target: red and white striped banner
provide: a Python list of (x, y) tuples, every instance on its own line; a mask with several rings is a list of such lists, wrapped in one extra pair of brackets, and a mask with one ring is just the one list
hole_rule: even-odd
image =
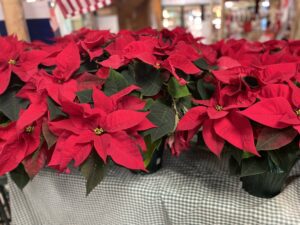
[(112, 0), (57, 0), (57, 3), (63, 14), (65, 18), (74, 17), (72, 16), (80, 15), (84, 14), (88, 12), (92, 12), (98, 9), (102, 8), (111, 4), (112, 2)]

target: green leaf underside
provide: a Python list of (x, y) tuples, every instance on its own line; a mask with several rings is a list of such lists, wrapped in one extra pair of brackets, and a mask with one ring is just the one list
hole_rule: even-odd
[(76, 94), (81, 104), (82, 103), (93, 103), (92, 94), (93, 94), (93, 90), (89, 89), (85, 90), (77, 92), (76, 93)]
[(180, 98), (185, 97), (191, 95), (191, 94), (188, 89), (186, 85), (181, 86), (178, 82), (174, 77), (171, 77), (168, 83), (168, 91), (170, 95), (174, 98)]
[(291, 127), (284, 129), (275, 129), (267, 127), (264, 127), (260, 133), (258, 137), (257, 143), (256, 146), (257, 150), (276, 150), (282, 147), (291, 143), (298, 134), (298, 132)]
[(56, 142), (57, 140), (57, 137), (50, 131), (47, 123), (43, 123), (42, 128), (42, 130), (43, 136), (47, 144), (49, 150)]
[(21, 98), (16, 97), (16, 95), (19, 90), (19, 88), (17, 87), (11, 87), (6, 90), (6, 92), (1, 95), (0, 96), (0, 112), (1, 112), (8, 118), (12, 121), (16, 121), (19, 117), (19, 114), (22, 109), (26, 109), (28, 107), (29, 103), (29, 101)]
[(128, 82), (123, 75), (116, 71), (112, 69), (110, 70), (110, 74), (104, 85), (104, 93), (108, 96), (110, 96), (116, 93), (129, 86), (129, 84)]
[(10, 176), (11, 178), (15, 183), (21, 190), (25, 187), (30, 180), (30, 178), (26, 172), (24, 168), (23, 164), (19, 164), (19, 166), (17, 168), (10, 172)]
[(107, 166), (98, 155), (95, 151), (92, 151), (92, 152), (85, 162), (81, 165), (80, 170), (82, 174), (86, 179), (87, 180), (86, 185), (86, 195), (90, 195), (89, 194), (103, 179), (106, 173), (107, 167)]
[(158, 94), (161, 89), (163, 83), (161, 79), (160, 72), (160, 71), (153, 67), (147, 64), (140, 62), (136, 62), (134, 65), (134, 75), (137, 86), (141, 87), (141, 93), (145, 96), (153, 96), (157, 94)]
[(52, 121), (59, 118), (63, 117), (67, 117), (67, 116), (60, 108), (58, 104), (53, 101), (50, 97), (48, 97), (47, 102), (48, 102), (48, 106), (50, 117), (50, 121)]
[(170, 133), (174, 130), (175, 126), (175, 122), (176, 116), (174, 110), (170, 107), (166, 105), (159, 101), (157, 101), (151, 106), (150, 110), (150, 114), (148, 115), (148, 119), (156, 125), (157, 127), (146, 131), (144, 135), (150, 135), (153, 142)]
[[(44, 162), (42, 158), (41, 160), (39, 157), (40, 152), (42, 151), (40, 146), (30, 157), (31, 157), (30, 162), (30, 164), (26, 164), (30, 167), (29, 168), (24, 164), (24, 160), (23, 163), (23, 165), (26, 172), (26, 173), (31, 180), (36, 176), (39, 171), (39, 169), (44, 166)], [(40, 166), (41, 164), (41, 167)]]

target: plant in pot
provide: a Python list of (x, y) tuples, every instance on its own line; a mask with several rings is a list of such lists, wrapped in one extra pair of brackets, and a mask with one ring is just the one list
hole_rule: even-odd
[(14, 36), (0, 37), (0, 44), (3, 48), (3, 59), (0, 66), (3, 74), (0, 79), (0, 174), (10, 172), (12, 178), (22, 189), (42, 168), (49, 167), (63, 173), (71, 173), (70, 167), (78, 168), (87, 180), (87, 195), (102, 180), (108, 165), (112, 163), (129, 169), (135, 172), (149, 173), (154, 172), (161, 167), (162, 157), (167, 138), (172, 135), (181, 116), (191, 104), (191, 94), (187, 82), (200, 74), (201, 70), (192, 62), (201, 57), (200, 49), (196, 50), (198, 45), (197, 40), (181, 29), (159, 31), (148, 29), (137, 32), (123, 31), (115, 35), (107, 31), (95, 31), (83, 29), (70, 35), (58, 39), (51, 45), (40, 43), (27, 43), (19, 41)]
[(272, 41), (264, 43), (231, 40), (218, 42), (212, 45), (205, 45), (184, 30), (176, 27), (173, 31), (146, 29), (137, 32), (123, 31), (113, 35), (108, 31), (95, 31), (84, 29), (56, 40), (55, 44), (49, 45), (38, 42), (30, 43), (21, 42), (12, 36), (0, 38), (0, 45), (2, 49), (0, 85), (0, 175), (11, 171), (11, 176), (22, 189), (43, 167), (49, 167), (61, 172), (70, 173), (70, 166), (78, 168), (87, 179), (87, 195), (102, 180), (108, 164), (112, 163), (129, 169), (136, 172), (154, 172), (161, 167), (162, 154), (165, 147), (170, 147), (173, 154), (177, 155), (188, 148), (194, 136), (199, 135), (199, 143), (219, 157), (226, 153), (230, 155), (231, 170), (240, 176), (245, 190), (254, 195), (264, 197), (272, 197), (281, 191), (288, 174), (298, 159), (300, 123), (299, 60), (297, 43), (286, 41)]
[[(260, 197), (274, 197), (282, 191), (291, 170), (299, 158), (300, 106), (300, 97), (299, 78), (296, 62), (286, 62), (281, 58), (275, 64), (271, 57), (277, 59), (277, 55), (269, 56), (272, 63), (254, 67), (254, 61), (265, 55), (269, 48), (263, 49), (255, 53), (256, 57), (245, 62), (243, 57), (240, 61), (237, 57), (241, 52), (223, 53), (222, 49), (232, 47), (232, 40), (222, 44), (219, 51), (225, 55), (220, 57), (215, 65), (218, 69), (207, 69), (198, 88), (199, 96), (194, 96), (193, 105), (181, 119), (177, 127), (175, 136), (177, 137), (172, 147), (173, 153), (178, 154), (188, 148), (194, 135), (199, 135), (203, 141), (198, 142), (220, 158), (226, 155), (230, 157), (229, 163), (231, 172), (239, 176), (245, 190), (252, 195)], [(241, 50), (244, 55), (250, 54), (249, 52), (258, 47), (266, 47), (266, 44), (253, 43), (251, 48)], [(241, 44), (241, 40), (234, 44)]]

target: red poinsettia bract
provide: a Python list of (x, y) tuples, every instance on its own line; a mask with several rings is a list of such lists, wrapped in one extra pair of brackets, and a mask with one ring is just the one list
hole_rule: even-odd
[(92, 107), (88, 104), (80, 104), (68, 101), (63, 101), (62, 104), (63, 111), (68, 114), (68, 118), (60, 121), (50, 122), (50, 128), (54, 134), (58, 135), (58, 140), (51, 160), (49, 166), (56, 168), (60, 170), (65, 170), (70, 161), (74, 158), (75, 166), (79, 165), (88, 157), (93, 147), (105, 163), (109, 155), (114, 162), (127, 168), (139, 170), (145, 170), (142, 156), (140, 150), (145, 150), (145, 145), (141, 137), (137, 132), (149, 129), (155, 127), (147, 118), (148, 113), (137, 111), (143, 109), (144, 105), (139, 98), (126, 95), (137, 88), (132, 86), (124, 90), (109, 97), (99, 90), (94, 87), (93, 92), (94, 107)]
[[(244, 151), (257, 155), (259, 155), (254, 144), (254, 140), (252, 127), (248, 119), (238, 113), (240, 108), (244, 108), (248, 106), (248, 103), (235, 102), (229, 97), (222, 94), (222, 91), (217, 91), (215, 97), (213, 97), (209, 100), (200, 100), (194, 101), (203, 106), (197, 106), (189, 110), (180, 121), (177, 127), (177, 131), (182, 132), (188, 132), (187, 138), (191, 139), (198, 132), (200, 127), (203, 127), (202, 131), (202, 135), (205, 143), (210, 150), (218, 156), (221, 154), (225, 141)], [(174, 151), (180, 151), (179, 149)]]
[(0, 57), (0, 71), (1, 75), (0, 90), (0, 94), (3, 94), (6, 90), (10, 82), (11, 76), (14, 72), (20, 79), (24, 81), (28, 81), (33, 74), (37, 72), (40, 61), (47, 56), (46, 52), (39, 50), (35, 50), (25, 49), (25, 44), (17, 40), (16, 36), (10, 36), (6, 37), (0, 37), (1, 56)]

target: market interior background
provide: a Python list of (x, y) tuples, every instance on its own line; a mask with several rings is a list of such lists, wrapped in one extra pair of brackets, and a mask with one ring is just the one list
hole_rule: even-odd
[[(177, 27), (184, 27), (196, 37), (203, 37), (201, 41), (207, 44), (223, 39), (240, 39), (245, 38), (252, 41), (267, 41), (273, 39), (300, 39), (300, 23), (296, 15), (300, 15), (300, 0), (242, 0), (238, 1), (212, 0), (0, 0), (0, 36), (16, 33), (19, 39), (30, 41), (40, 40), (51, 43), (54, 37), (63, 36), (83, 27), (94, 29), (108, 29), (113, 32), (117, 32), (122, 29), (138, 30), (147, 27), (173, 29)], [(1, 177), (0, 182), (0, 224), (9, 224), (10, 219), (9, 198), (6, 177)]]
[(244, 38), (254, 41), (266, 41), (272, 39), (295, 39), (300, 38), (299, 22), (296, 17), (300, 10), (300, 1), (292, 0), (242, 0), (238, 1), (214, 0), (79, 0), (2, 0), (0, 12), (0, 32), (2, 36), (8, 33), (17, 33), (19, 38), (27, 40), (40, 40), (51, 42), (54, 36), (59, 36), (68, 34), (75, 30), (85, 27), (96, 29), (109, 29), (114, 32), (118, 32), (121, 29), (127, 29), (136, 30), (147, 27), (151, 27), (160, 29), (165, 28), (172, 29), (178, 26), (184, 27), (195, 36), (203, 38), (203, 43), (211, 43), (224, 38), (232, 38), (239, 39)]

